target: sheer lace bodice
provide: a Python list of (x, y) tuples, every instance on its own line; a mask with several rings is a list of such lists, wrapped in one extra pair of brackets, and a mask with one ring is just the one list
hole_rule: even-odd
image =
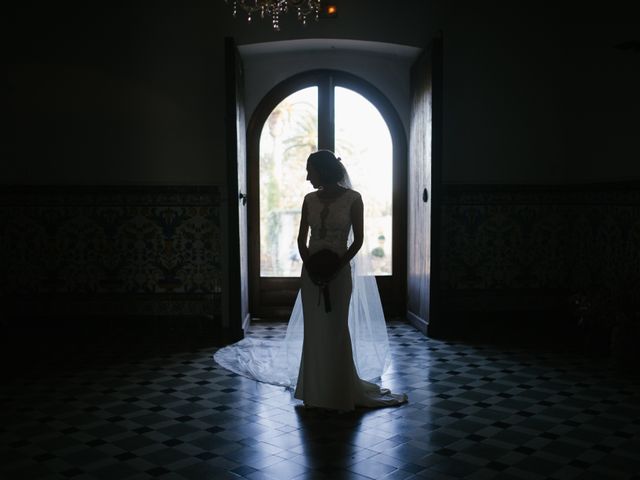
[(353, 190), (347, 189), (336, 198), (328, 199), (320, 198), (317, 192), (313, 192), (305, 196), (305, 207), (307, 211), (307, 218), (310, 226), (311, 236), (309, 242), (309, 252), (314, 253), (323, 249), (329, 249), (341, 255), (346, 252), (348, 239), (351, 226), (351, 206), (356, 199), (360, 198), (360, 194)]

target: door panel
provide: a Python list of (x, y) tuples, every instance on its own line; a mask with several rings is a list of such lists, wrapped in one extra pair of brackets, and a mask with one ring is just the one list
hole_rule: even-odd
[(415, 326), (425, 333), (431, 320), (434, 285), (434, 265), (431, 260), (435, 256), (436, 238), (434, 234), (434, 221), (439, 215), (436, 202), (439, 185), (439, 137), (440, 133), (439, 120), (439, 93), (434, 69), (438, 69), (441, 45), (440, 41), (434, 41), (426, 51), (421, 54), (412, 67), (411, 76), (411, 100), (408, 181), (407, 253), (408, 257), (407, 280), (407, 318)]
[(225, 334), (231, 342), (241, 339), (249, 318), (248, 293), (247, 230), (246, 150), (245, 119), (243, 99), (243, 73), (242, 64), (234, 39), (229, 37), (225, 39), (226, 87), (226, 131), (228, 182), (228, 214), (229, 236), (228, 261), (229, 281), (229, 324), (224, 326)]

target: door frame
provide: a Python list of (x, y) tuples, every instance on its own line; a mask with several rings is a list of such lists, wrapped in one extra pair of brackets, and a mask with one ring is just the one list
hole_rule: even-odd
[[(393, 185), (392, 189), (393, 215), (393, 275), (376, 277), (386, 317), (403, 317), (406, 310), (406, 246), (403, 240), (406, 231), (407, 171), (407, 140), (403, 124), (394, 106), (379, 89), (362, 78), (344, 71), (328, 69), (318, 69), (303, 72), (292, 76), (273, 87), (262, 99), (253, 113), (247, 127), (247, 179), (248, 197), (253, 200), (248, 203), (248, 231), (249, 245), (260, 245), (259, 206), (259, 141), (263, 125), (275, 107), (289, 95), (301, 89), (313, 86), (319, 87), (319, 115), (327, 115), (329, 128), (325, 129), (319, 121), (318, 148), (333, 148), (334, 138), (334, 101), (322, 102), (322, 95), (333, 95), (333, 86), (345, 87), (362, 95), (377, 108), (388, 126), (392, 139)], [(285, 319), (290, 315), (300, 284), (300, 277), (277, 277), (267, 280), (268, 288), (261, 289), (261, 281), (259, 276), (260, 262), (259, 248), (249, 248), (249, 304), (252, 318)], [(265, 294), (270, 296), (272, 304), (265, 303)], [(324, 104), (329, 105), (328, 110), (323, 112)]]
[(432, 102), (433, 108), (432, 116), (433, 120), (432, 143), (432, 183), (431, 248), (431, 256), (429, 320), (427, 332), (429, 336), (438, 336), (442, 327), (441, 309), (442, 299), (441, 238), (441, 232), (443, 217), (442, 202), (443, 180), (444, 111), (444, 87), (443, 78), (444, 60), (443, 37), (442, 32), (438, 32), (431, 42), (430, 46), (432, 69), (433, 98)]

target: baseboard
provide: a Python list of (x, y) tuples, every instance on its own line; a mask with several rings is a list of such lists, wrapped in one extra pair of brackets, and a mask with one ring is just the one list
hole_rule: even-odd
[(220, 327), (213, 316), (75, 316), (67, 316), (51, 315), (49, 316), (15, 317), (3, 319), (1, 333), (7, 342), (15, 341), (20, 342), (29, 341), (82, 342), (98, 343), (115, 341), (122, 342), (146, 343), (150, 341), (170, 342), (196, 340), (209, 343), (220, 341)]
[(409, 311), (406, 311), (406, 318), (409, 323), (425, 335), (427, 334), (429, 323), (425, 320), (421, 318)]
[(250, 328), (251, 316), (248, 312), (247, 315), (245, 317), (242, 322), (242, 330), (246, 332), (246, 331)]

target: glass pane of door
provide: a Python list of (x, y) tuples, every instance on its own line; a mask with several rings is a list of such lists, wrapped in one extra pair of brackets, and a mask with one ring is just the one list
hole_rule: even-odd
[(392, 275), (392, 217), (393, 155), (391, 134), (382, 116), (375, 106), (360, 94), (343, 87), (335, 87), (335, 132), (336, 154), (340, 156), (353, 181), (353, 188), (362, 194), (365, 210), (365, 235), (363, 249), (370, 261), (370, 273), (377, 275)]
[(297, 247), (297, 236), (300, 218), (300, 211), (304, 195), (313, 189), (306, 179), (306, 160), (310, 153), (317, 150), (318, 126), (318, 87), (310, 87), (295, 92), (279, 103), (269, 116), (263, 127), (260, 138), (259, 180), (260, 184), (260, 277), (300, 277), (302, 264)]

